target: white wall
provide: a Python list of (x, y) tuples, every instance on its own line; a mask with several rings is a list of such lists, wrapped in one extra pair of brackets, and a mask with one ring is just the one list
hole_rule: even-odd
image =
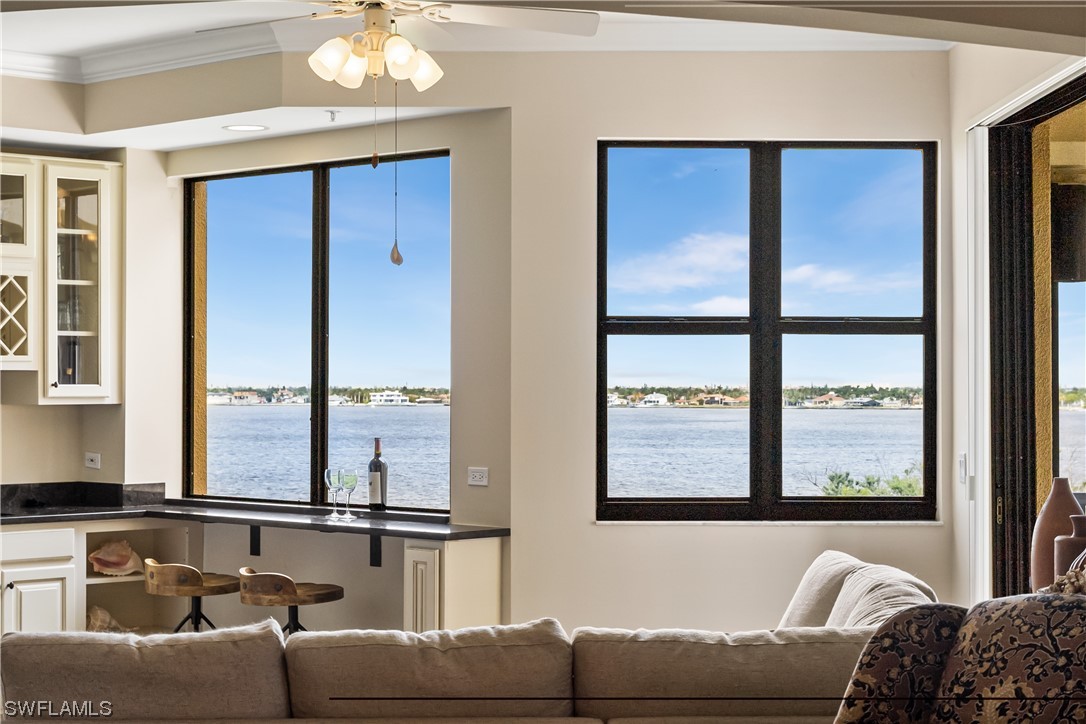
[[(369, 566), (369, 536), (340, 533), (319, 533), (290, 529), (261, 528), (261, 556), (249, 556), (249, 530), (248, 526), (204, 524), (204, 570), (236, 575), (240, 567), (248, 566), (257, 571), (286, 573), (299, 582), (333, 583), (344, 587), (344, 600), (302, 607), (299, 614), (302, 624), (312, 630), (343, 628), (403, 628), (403, 591), (402, 586), (403, 540), (383, 538), (381, 567)], [(236, 595), (205, 598), (204, 610), (217, 626), (241, 624), (274, 616), (282, 623), (286, 623), (287, 613), (284, 607), (258, 607), (241, 605)]]
[[(969, 193), (967, 138), (968, 130), (1076, 61), (1072, 57), (1055, 54), (972, 45), (958, 45), (949, 52), (950, 79), (952, 222), (952, 312), (956, 331), (952, 344), (954, 410), (952, 444), (953, 457), (968, 453), (970, 475), (974, 475), (975, 503), (970, 504), (968, 488), (957, 484), (949, 485), (954, 514), (955, 579), (959, 589), (958, 599), (973, 601), (991, 597), (991, 531), (988, 521), (991, 513), (990, 470), (986, 462), (989, 431), (987, 379), (984, 375), (989, 354), (983, 328), (975, 339), (970, 339), (969, 326), (986, 327), (987, 317), (974, 318), (978, 298), (969, 293), (969, 267), (972, 262), (968, 222), (974, 211), (972, 198)], [(977, 279), (981, 304), (988, 294), (982, 258)], [(982, 240), (976, 250), (983, 257), (988, 249)]]
[[(931, 583), (943, 599), (964, 600), (961, 536), (956, 529), (952, 436), (956, 398), (951, 384), (954, 280), (951, 251), (951, 69), (947, 53), (483, 54), (446, 54), (444, 80), (423, 96), (401, 90), (401, 104), (510, 109), (402, 124), (401, 148), (429, 148), (460, 143), (467, 156), (453, 151), (454, 329), (453, 515), (457, 520), (512, 525), (505, 610), (512, 621), (554, 615), (566, 625), (685, 626), (735, 630), (775, 625), (805, 567), (822, 549), (835, 548), (908, 569)], [(939, 522), (931, 524), (599, 524), (594, 523), (595, 457), (596, 141), (601, 138), (936, 140), (941, 145), (940, 296)], [(367, 128), (171, 153), (166, 160), (165, 176), (179, 176), (342, 157), (368, 147)], [(126, 423), (125, 458), (141, 478), (180, 475), (178, 418), (132, 400)], [(144, 192), (165, 211), (161, 252), (130, 254), (128, 274), (159, 275), (172, 286), (181, 274), (169, 224), (176, 224), (176, 203), (163, 188), (158, 159), (140, 158), (148, 183), (129, 189), (128, 204), (142, 204)], [(282, 77), (267, 81), (281, 90), (280, 103), (319, 108), (368, 104), (368, 94), (347, 91), (312, 77), (301, 55), (283, 56)], [(329, 559), (347, 567), (366, 561), (328, 535), (279, 532), (260, 563), (266, 567)], [(136, 98), (153, 75), (86, 89), (100, 123), (112, 127), (103, 99)], [(207, 566), (230, 569), (240, 534), (227, 527), (207, 526)], [(185, 100), (207, 91), (214, 67), (170, 75), (179, 118), (188, 112)], [(160, 288), (149, 281), (127, 301), (129, 346), (151, 333), (156, 316), (132, 310)], [(134, 383), (142, 394), (157, 385), (176, 394), (176, 358)], [(456, 473), (470, 464), (491, 467), (491, 488), (471, 491)], [(479, 273), (495, 270), (494, 281), (464, 296), (458, 291), (473, 268)], [(149, 351), (126, 353), (128, 368), (150, 362)], [(182, 301), (174, 286), (175, 299), (163, 311), (173, 326)], [(988, 72), (980, 63), (958, 80), (963, 84)], [(485, 347), (486, 355), (469, 354), (463, 340)], [(132, 453), (138, 419), (140, 450)], [(155, 104), (156, 118), (171, 111)]]

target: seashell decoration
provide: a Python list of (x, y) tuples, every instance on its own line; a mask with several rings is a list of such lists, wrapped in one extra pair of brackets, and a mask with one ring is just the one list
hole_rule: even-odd
[(125, 540), (106, 542), (88, 556), (95, 572), (110, 575), (120, 576), (136, 572), (143, 572), (144, 568), (140, 557)]
[(96, 605), (91, 607), (88, 611), (86, 629), (89, 632), (118, 632), (122, 633), (135, 631), (138, 627), (126, 627), (121, 624), (105, 609)]

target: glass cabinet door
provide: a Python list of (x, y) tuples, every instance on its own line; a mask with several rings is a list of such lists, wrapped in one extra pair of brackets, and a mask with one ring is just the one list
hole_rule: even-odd
[(105, 346), (108, 312), (104, 304), (108, 280), (110, 241), (108, 193), (108, 171), (49, 164), (46, 173), (46, 262), (48, 285), (47, 313), (48, 396), (105, 396)]
[(4, 157), (0, 163), (0, 255), (7, 257), (30, 257), (35, 255), (38, 229), (40, 176), (40, 165), (35, 160), (16, 157)]

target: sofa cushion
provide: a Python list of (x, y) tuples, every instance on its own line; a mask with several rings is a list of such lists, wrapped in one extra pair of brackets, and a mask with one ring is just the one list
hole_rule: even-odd
[(842, 724), (856, 722), (879, 722), (883, 724), (906, 724), (912, 722), (928, 722), (933, 709), (939, 681), (956, 634), (967, 611), (963, 608), (947, 604), (929, 603), (896, 613), (878, 627), (859, 658), (836, 720)]
[(993, 599), (979, 603), (968, 611), (951, 648), (942, 675), (930, 722), (991, 721), (1042, 724), (1086, 721), (1086, 596), (1075, 594), (1041, 594)]
[(849, 574), (866, 564), (852, 556), (839, 551), (827, 550), (818, 556), (811, 564), (803, 576), (779, 624), (779, 628), (824, 626), (833, 608), (845, 580)]
[(907, 608), (937, 601), (934, 591), (924, 582), (894, 567), (874, 564), (864, 564), (847, 576), (825, 624), (832, 627), (878, 626), (896, 613)]
[[(543, 619), (525, 624), (415, 633), (396, 631), (299, 632), (288, 637), (286, 652), (294, 717), (466, 717), (569, 716), (572, 712), (572, 649), (568, 638), (556, 619)], [(339, 676), (329, 672), (348, 672)]]
[(792, 716), (770, 715), (768, 716), (738, 716), (716, 717), (683, 716), (669, 717), (642, 717), (616, 718), (609, 720), (607, 724), (833, 724), (834, 718), (825, 716)]
[(622, 717), (721, 716), (823, 716), (833, 719), (861, 649), (870, 637), (872, 628), (852, 629), (798, 628), (728, 634), (685, 630), (631, 630), (580, 628), (573, 633), (575, 714), (610, 719)]
[(0, 675), (6, 702), (49, 702), (54, 713), (78, 707), (81, 712), (89, 702), (101, 717), (107, 705), (112, 719), (129, 720), (224, 718), (239, 719), (271, 719), (291, 717), (282, 636), (279, 626), (271, 619), (259, 624), (197, 633), (162, 634), (142, 637), (131, 634), (73, 632), (57, 633), (10, 633), (3, 636)]

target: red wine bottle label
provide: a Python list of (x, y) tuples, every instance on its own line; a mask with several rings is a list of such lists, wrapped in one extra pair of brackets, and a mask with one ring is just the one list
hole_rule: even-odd
[(368, 488), (370, 505), (381, 504), (381, 476), (380, 472), (370, 472), (368, 476)]

